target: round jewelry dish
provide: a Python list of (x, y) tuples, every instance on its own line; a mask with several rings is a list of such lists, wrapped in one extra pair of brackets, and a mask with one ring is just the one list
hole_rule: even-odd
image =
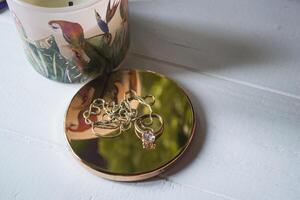
[[(91, 81), (82, 87), (76, 94), (71, 101), (66, 113), (65, 120), (65, 133), (69, 144), (74, 154), (85, 167), (104, 178), (117, 181), (137, 181), (147, 179), (158, 175), (165, 171), (172, 164), (182, 156), (184, 152), (190, 144), (194, 134), (195, 126), (195, 114), (191, 102), (185, 92), (173, 81), (162, 75), (151, 71), (135, 70), (119, 70), (112, 73), (108, 76), (101, 76)], [(128, 91), (133, 91), (140, 97), (151, 96), (155, 97), (155, 103), (152, 105), (154, 120), (158, 119), (164, 124), (157, 125), (160, 132), (155, 142), (155, 148), (143, 148), (140, 137), (136, 137), (142, 132), (133, 125), (120, 134), (118, 129), (103, 129), (99, 128), (96, 130), (99, 135), (95, 135), (90, 125), (85, 122), (84, 113), (95, 99), (99, 98), (103, 99), (107, 102), (114, 102), (117, 104), (124, 100)], [(146, 107), (137, 102), (133, 102), (130, 106), (143, 117), (148, 116)]]

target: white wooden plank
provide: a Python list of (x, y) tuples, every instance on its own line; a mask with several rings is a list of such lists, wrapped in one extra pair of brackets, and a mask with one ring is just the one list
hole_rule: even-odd
[[(24, 139), (24, 137), (16, 137), (4, 131), (0, 131), (0, 145), (2, 149), (0, 152), (1, 163), (0, 164), (0, 199), (13, 200), (41, 200), (54, 200), (52, 199), (60, 200), (71, 199), (76, 200), (85, 199), (89, 200), (104, 199), (113, 199), (117, 200), (126, 199), (143, 199), (147, 200), (158, 199), (182, 199), (186, 198), (194, 200), (201, 198), (211, 200), (230, 200), (230, 198), (220, 194), (216, 194), (209, 191), (203, 191), (171, 182), (164, 179), (157, 179), (150, 181), (138, 183), (121, 183), (104, 180), (87, 172), (73, 157), (66, 149), (64, 145), (53, 145), (33, 139)], [(18, 133), (20, 136), (24, 133)]]
[[(199, 198), (212, 199), (280, 199), (287, 197), (291, 199), (298, 199), (300, 192), (298, 188), (299, 178), (299, 133), (299, 103), (296, 99), (261, 91), (243, 86), (239, 86), (223, 80), (219, 80), (197, 73), (140, 57), (130, 55), (124, 65), (136, 68), (140, 67), (159, 71), (172, 77), (186, 88), (191, 96), (200, 120), (200, 126), (198, 134), (206, 134), (203, 147), (192, 163), (181, 171), (167, 178), (167, 184), (164, 180), (137, 184), (122, 184), (109, 182), (92, 176), (77, 164), (70, 154), (65, 154), (65, 143), (63, 138), (58, 138), (62, 143), (56, 144), (52, 142), (52, 134), (63, 136), (62, 127), (55, 132), (51, 131), (51, 126), (59, 121), (49, 123), (44, 132), (49, 137), (49, 141), (31, 137), (32, 133), (26, 131), (29, 126), (23, 126), (22, 132), (12, 132), (1, 130), (2, 148), (6, 150), (0, 156), (5, 163), (0, 165), (0, 180), (8, 180), (9, 174), (14, 174), (13, 179), (3, 185), (1, 193), (5, 199), (12, 198), (16, 195), (19, 199), (37, 198), (50, 199), (76, 198), (78, 194), (83, 200), (91, 197), (96, 199), (121, 198), (139, 199), (145, 196), (144, 191), (152, 191), (145, 193), (151, 198), (156, 198), (160, 199), (168, 197), (178, 199), (185, 197), (193, 199)], [(74, 191), (74, 182), (84, 183), (86, 179), (90, 183), (84, 186), (79, 184)], [(53, 107), (52, 112), (46, 115), (46, 122), (51, 118), (51, 114), (60, 108)], [(43, 139), (45, 136), (35, 136)], [(6, 152), (13, 152), (13, 156)], [(50, 188), (56, 192), (51, 193)], [(293, 109), (288, 105), (294, 105)], [(23, 125), (22, 120), (19, 125)]]
[(136, 53), (182, 65), (229, 80), (252, 86), (257, 86), (300, 98), (300, 72), (299, 65), (300, 59), (299, 55), (300, 49), (300, 1), (285, 1), (279, 0), (271, 1), (254, 1), (250, 0), (242, 2), (238, 0), (221, 1), (201, 0), (203, 1), (193, 0), (184, 1), (178, 0), (160, 0), (156, 1), (142, 1), (130, 3), (131, 34), (132, 36), (131, 51)]

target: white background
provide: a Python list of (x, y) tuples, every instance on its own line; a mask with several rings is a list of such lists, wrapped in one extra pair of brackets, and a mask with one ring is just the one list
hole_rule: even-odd
[(63, 199), (81, 200), (110, 199), (150, 200), (159, 199), (251, 200), (255, 199), (286, 200), (300, 200), (300, 2), (293, 0), (229, 0), (225, 1), (209, 0), (151, 0), (130, 2), (131, 49), (123, 67), (150, 69), (167, 75), (180, 83), (190, 95), (196, 111), (199, 124), (192, 147), (181, 161), (168, 173), (149, 181), (133, 183), (120, 183), (105, 180), (86, 171), (72, 156), (68, 149), (63, 130), (63, 121), (65, 109), (72, 97), (82, 85), (70, 85), (58, 83), (48, 80), (37, 74), (26, 60), (12, 19), (7, 11), (0, 13), (0, 73), (0, 199), (50, 200)]

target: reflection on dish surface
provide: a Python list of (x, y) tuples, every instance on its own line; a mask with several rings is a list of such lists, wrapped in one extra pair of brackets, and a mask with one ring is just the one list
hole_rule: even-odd
[[(136, 70), (121, 70), (113, 73), (108, 77), (99, 77), (82, 87), (72, 100), (69, 107), (66, 115), (65, 124), (66, 134), (70, 145), (73, 151), (85, 165), (99, 172), (112, 175), (131, 176), (148, 173), (158, 170), (166, 166), (177, 158), (187, 147), (193, 135), (195, 122), (193, 108), (188, 98), (182, 89), (176, 83), (169, 79), (153, 72)], [(103, 98), (107, 101), (111, 101), (120, 102), (124, 97), (125, 92), (130, 90), (135, 90), (139, 96), (151, 95), (155, 96), (156, 100), (153, 106), (153, 112), (161, 115), (164, 120), (164, 129), (163, 134), (156, 140), (156, 148), (152, 150), (143, 149), (141, 141), (135, 134), (134, 127), (117, 137), (111, 138), (103, 138), (94, 136), (89, 126), (85, 124), (82, 115), (83, 111), (87, 109), (91, 102), (96, 98)], [(116, 134), (118, 130), (103, 130), (97, 130), (106, 135), (111, 135)], [(146, 112), (145, 108), (137, 103), (135, 106), (139, 113)]]

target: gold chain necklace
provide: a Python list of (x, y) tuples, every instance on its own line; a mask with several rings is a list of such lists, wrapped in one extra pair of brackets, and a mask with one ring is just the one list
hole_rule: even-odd
[[(155, 139), (162, 134), (163, 130), (164, 123), (162, 117), (154, 112), (153, 114), (152, 106), (155, 102), (155, 97), (151, 95), (147, 95), (143, 97), (137, 95), (135, 91), (131, 90), (125, 93), (125, 98), (118, 104), (114, 102), (108, 102), (101, 98), (98, 98), (94, 100), (86, 111), (84, 111), (83, 115), (86, 124), (91, 125), (93, 134), (99, 137), (116, 137), (120, 135), (125, 131), (130, 129), (133, 122), (137, 137), (142, 140), (143, 144), (143, 148), (151, 149), (155, 149)], [(104, 136), (99, 133), (95, 130), (96, 128), (109, 129), (119, 129), (118, 134), (113, 136)], [(139, 114), (138, 111), (131, 106), (134, 101), (148, 108), (148, 114)], [(150, 127), (153, 123), (153, 118), (158, 118), (160, 125), (159, 130), (155, 131)], [(90, 119), (92, 115), (97, 116), (97, 120), (94, 121)]]

